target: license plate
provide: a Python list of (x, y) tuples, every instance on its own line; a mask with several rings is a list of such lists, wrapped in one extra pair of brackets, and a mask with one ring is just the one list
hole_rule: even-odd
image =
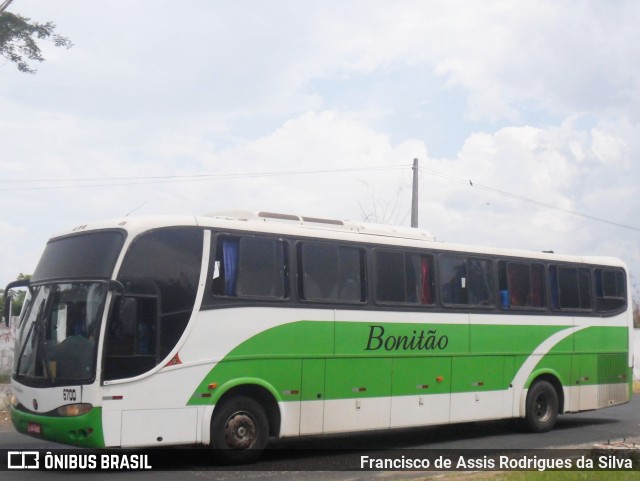
[(40, 435), (42, 432), (42, 427), (39, 423), (29, 422), (27, 426), (27, 432), (31, 434), (36, 434)]

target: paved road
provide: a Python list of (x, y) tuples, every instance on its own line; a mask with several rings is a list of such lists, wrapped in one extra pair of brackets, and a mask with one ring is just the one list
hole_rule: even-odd
[[(460, 450), (469, 449), (540, 449), (572, 446), (640, 436), (640, 395), (636, 395), (629, 404), (598, 411), (560, 416), (554, 431), (541, 434), (529, 434), (513, 421), (485, 422), (376, 433), (275, 441), (259, 463), (251, 467), (251, 471), (225, 472), (211, 470), (200, 461), (196, 461), (178, 476), (177, 472), (129, 473), (118, 473), (120, 479), (152, 480), (186, 479), (238, 480), (243, 479), (277, 480), (297, 479), (318, 480), (322, 479), (349, 480), (384, 478), (385, 473), (299, 472), (309, 468), (330, 470), (349, 469), (353, 466), (352, 450), (348, 455), (339, 451), (344, 449), (357, 450), (358, 454), (373, 455), (381, 450), (406, 449), (423, 449), (427, 450), (448, 449)], [(0, 433), (0, 449), (50, 449), (64, 447), (8, 431)], [(22, 473), (3, 473), (3, 479), (27, 479)], [(114, 473), (96, 473), (91, 479), (113, 479)], [(65, 473), (47, 473), (46, 480)], [(393, 479), (399, 479), (401, 474), (396, 472)], [(29, 479), (34, 479), (34, 473), (30, 473)]]

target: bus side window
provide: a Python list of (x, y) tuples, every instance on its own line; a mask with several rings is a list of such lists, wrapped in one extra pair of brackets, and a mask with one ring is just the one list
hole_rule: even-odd
[(594, 275), (596, 299), (596, 311), (603, 313), (614, 312), (626, 306), (626, 295), (625, 276), (624, 271), (617, 269), (595, 269)]
[(240, 253), (238, 265), (237, 296), (242, 297), (264, 297), (281, 299), (285, 297), (285, 258), (284, 245), (281, 240), (272, 238), (244, 237), (240, 239)]
[[(204, 233), (200, 228), (177, 227), (159, 229), (146, 232), (135, 239), (127, 251), (118, 275), (118, 280), (124, 287), (124, 299), (131, 298), (124, 307), (125, 311), (114, 310), (109, 317), (107, 347), (104, 366), (104, 380), (120, 379), (134, 376), (147, 372), (160, 363), (170, 354), (181, 338), (192, 315), (196, 299), (201, 269)], [(128, 318), (129, 327), (124, 328), (121, 324), (120, 313)], [(135, 299), (135, 332), (131, 332), (130, 325), (134, 310)]]
[(552, 306), (557, 309), (578, 310), (590, 310), (592, 306), (591, 281), (591, 272), (590, 268), (580, 267), (550, 266), (550, 273), (552, 292)]
[(416, 253), (394, 251), (374, 250), (376, 299), (379, 302), (386, 302), (433, 305), (433, 258), (429, 255), (420, 255)]
[(221, 296), (236, 296), (236, 287), (239, 251), (239, 239), (227, 237), (221, 237), (218, 242), (216, 252), (216, 258), (214, 262), (213, 285), (213, 294)]
[(356, 248), (340, 246), (338, 250), (339, 265), (338, 284), (338, 299), (345, 301), (351, 301), (360, 302), (364, 300), (363, 291), (363, 255), (361, 250)]
[(528, 308), (542, 308), (546, 306), (545, 295), (545, 284), (544, 265), (539, 263), (514, 262), (500, 261), (498, 265), (499, 279), (499, 285), (501, 300), (501, 306), (506, 309), (513, 307)]
[(494, 284), (493, 279), (492, 262), (487, 259), (470, 258), (468, 262), (469, 288), (469, 304), (485, 306), (489, 306), (494, 304), (493, 300)]
[(433, 267), (434, 263), (433, 256), (429, 255), (420, 255), (420, 262), (421, 285), (420, 300), (423, 305), (434, 305), (434, 269)]
[(578, 272), (576, 268), (558, 267), (557, 270), (559, 309), (576, 309), (580, 307), (579, 287)]
[(441, 284), (441, 290), (442, 302), (445, 304), (467, 304), (468, 300), (467, 291), (467, 268), (464, 258), (451, 256), (441, 256), (439, 263), (439, 276)]
[(364, 302), (364, 251), (359, 248), (326, 243), (304, 242), (299, 247), (299, 261), (300, 297), (306, 300), (320, 300), (344, 302)]
[(513, 307), (522, 307), (530, 305), (530, 298), (531, 286), (529, 268), (528, 264), (520, 263), (509, 263), (507, 271), (508, 273), (508, 277), (510, 300), (510, 305)]
[(591, 270), (588, 268), (579, 268), (578, 271), (579, 278), (580, 298), (580, 309), (592, 309), (592, 297), (591, 274)]
[(221, 236), (218, 240), (213, 268), (212, 288), (214, 295), (220, 296), (246, 298), (263, 298), (284, 299), (288, 294), (286, 290), (286, 245), (281, 239), (262, 237), (247, 236), (239, 237)]
[(547, 306), (545, 291), (546, 293), (545, 284), (545, 268), (543, 264), (537, 263), (531, 264), (531, 303), (532, 307), (543, 308)]
[(439, 269), (442, 300), (443, 304), (460, 305), (493, 306), (494, 285), (491, 260), (480, 258), (468, 258), (461, 256), (452, 256), (444, 255), (440, 256)]
[(415, 302), (415, 299), (409, 301), (407, 298), (407, 278), (405, 262), (405, 253), (396, 251), (386, 251), (376, 250), (374, 255), (375, 267), (375, 274), (376, 300), (380, 302), (396, 302), (400, 303), (411, 302)]
[(115, 303), (110, 316), (105, 347), (105, 357), (104, 380), (110, 380), (131, 377), (144, 373), (156, 365), (156, 336), (157, 300), (151, 297), (120, 297)]

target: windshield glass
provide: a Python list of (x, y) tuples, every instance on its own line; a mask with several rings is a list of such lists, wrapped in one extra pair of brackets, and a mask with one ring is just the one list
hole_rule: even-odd
[(123, 232), (107, 230), (83, 233), (53, 239), (49, 241), (31, 279), (32, 283), (39, 283), (57, 280), (84, 279), (110, 279), (125, 238)]
[(17, 334), (14, 368), (17, 379), (26, 384), (39, 385), (68, 384), (92, 381), (95, 377), (97, 338), (107, 293), (107, 282), (84, 282), (41, 285), (33, 287), (28, 309)]

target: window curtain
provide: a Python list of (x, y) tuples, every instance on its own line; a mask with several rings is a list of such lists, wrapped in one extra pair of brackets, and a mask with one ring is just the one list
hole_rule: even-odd
[(239, 243), (238, 239), (225, 239), (222, 241), (223, 261), (225, 276), (225, 283), (224, 294), (227, 296), (236, 296), (236, 290), (238, 271)]
[(429, 305), (433, 304), (433, 299), (431, 285), (431, 277), (430, 270), (429, 261), (426, 257), (421, 257), (421, 267), (422, 289), (422, 293), (421, 300), (422, 304), (426, 304)]

